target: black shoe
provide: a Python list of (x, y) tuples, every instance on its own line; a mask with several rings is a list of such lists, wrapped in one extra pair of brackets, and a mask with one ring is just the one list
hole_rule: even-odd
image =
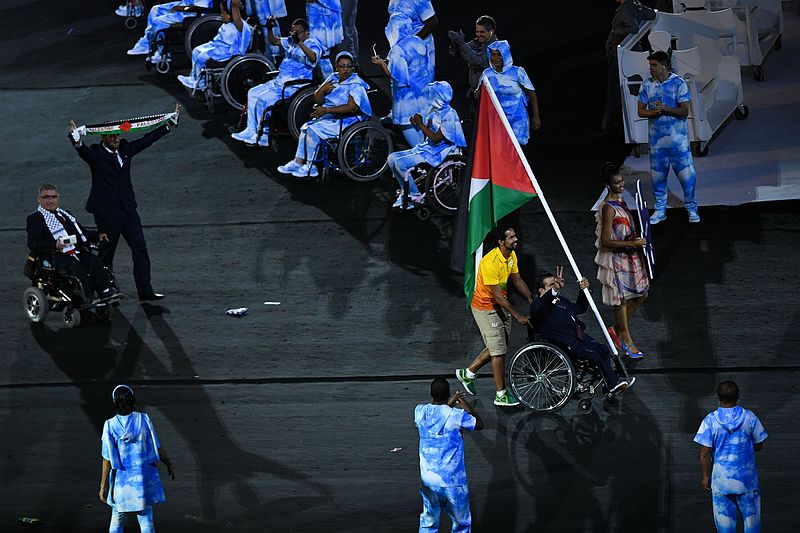
[(153, 301), (157, 301), (161, 300), (165, 298), (165, 294), (157, 293), (153, 292), (145, 295), (140, 296), (139, 300), (142, 302)]

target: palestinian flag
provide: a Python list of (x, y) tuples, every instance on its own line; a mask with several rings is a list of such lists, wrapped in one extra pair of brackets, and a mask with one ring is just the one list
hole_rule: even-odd
[(483, 241), (501, 218), (522, 206), (536, 196), (533, 174), (500, 104), (490, 84), (484, 80), (481, 91), (473, 154), (467, 221), (466, 260), (464, 275), (464, 287), (468, 306), (471, 302), (475, 284), (477, 268), (482, 256)]
[(159, 127), (165, 124), (177, 114), (175, 113), (166, 113), (164, 114), (152, 115), (135, 118), (115, 120), (101, 123), (84, 126), (87, 134), (94, 135), (99, 135), (120, 134), (144, 131)]

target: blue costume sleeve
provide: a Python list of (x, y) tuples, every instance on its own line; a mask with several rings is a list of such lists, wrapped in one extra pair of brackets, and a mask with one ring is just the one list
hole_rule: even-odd
[(432, 4), (431, 0), (415, 0), (413, 7), (414, 12), (420, 20), (424, 21), (432, 17), (436, 14)]
[(143, 426), (143, 431), (147, 433), (144, 438), (148, 439), (147, 464), (159, 462), (160, 458), (158, 450), (161, 447), (153, 425), (148, 415), (143, 413), (142, 415), (144, 423)]
[(360, 84), (355, 84), (353, 88), (349, 91), (351, 96), (363, 115), (368, 116), (372, 116), (372, 109), (365, 88)]
[(112, 469), (118, 469), (122, 468), (122, 463), (116, 441), (111, 431), (110, 425), (113, 419), (105, 422), (101, 439), (101, 454), (103, 458), (109, 461)]
[(641, 85), (638, 97), (638, 101), (646, 106), (649, 104), (648, 85), (646, 82)]
[(768, 436), (761, 422), (756, 415), (748, 411), (748, 413), (752, 416), (753, 422), (753, 427), (752, 432), (753, 440), (754, 444), (758, 444), (764, 441)]
[(527, 73), (523, 67), (517, 67), (518, 83), (524, 88), (528, 90), (534, 91), (535, 88)]
[(711, 425), (710, 420), (711, 415), (707, 415), (702, 422), (694, 439), (694, 442), (706, 447), (713, 448), (713, 437)]
[(691, 100), (691, 94), (686, 83), (682, 78), (678, 78), (677, 97), (677, 103), (690, 102)]
[(400, 87), (406, 87), (411, 85), (411, 80), (408, 63), (402, 50), (398, 44), (390, 50), (387, 58), (389, 63), (389, 69), (390, 75), (397, 83)]
[(476, 423), (477, 421), (475, 417), (465, 411), (459, 409), (461, 412), (461, 416), (459, 422), (459, 427), (471, 431), (475, 429)]
[(450, 108), (442, 117), (440, 130), (448, 142), (456, 146), (463, 147), (467, 145), (458, 114), (454, 109)]
[(235, 51), (233, 51), (233, 55), (243, 55), (247, 53), (250, 44), (252, 39), (252, 27), (244, 21), (243, 23), (243, 27), (237, 42), (236, 45)]

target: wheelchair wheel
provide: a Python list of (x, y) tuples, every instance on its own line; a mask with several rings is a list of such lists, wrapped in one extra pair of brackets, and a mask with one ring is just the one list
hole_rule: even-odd
[(28, 318), (31, 322), (38, 323), (43, 321), (49, 310), (49, 303), (46, 296), (42, 290), (37, 287), (29, 287), (24, 291), (23, 298), (23, 304)]
[(209, 42), (213, 40), (223, 23), (220, 14), (202, 16), (193, 21), (185, 33), (184, 42), (187, 55), (191, 59), (193, 48)]
[(426, 198), (428, 198), (436, 209), (444, 214), (454, 214), (459, 208), (461, 192), (463, 185), (462, 181), (466, 166), (465, 159), (459, 155), (451, 158), (449, 157), (440, 165), (429, 170), (426, 176), (425, 183)]
[(359, 123), (346, 128), (339, 143), (337, 153), (339, 164), (345, 174), (354, 181), (365, 182), (371, 181), (381, 176), (388, 168), (388, 155), (393, 151), (393, 143), (389, 132), (378, 123), (368, 121)]
[(522, 347), (512, 358), (509, 368), (508, 382), (512, 391), (524, 405), (538, 412), (553, 412), (564, 406), (572, 395), (576, 385), (575, 371), (569, 357), (562, 351), (554, 345), (543, 342), (533, 342)]
[(69, 329), (77, 328), (81, 322), (81, 315), (80, 311), (76, 308), (71, 306), (65, 308), (63, 314), (63, 318), (64, 326)]
[(262, 83), (267, 73), (276, 69), (273, 63), (260, 53), (250, 53), (245, 55), (233, 58), (226, 66), (220, 78), (220, 86), (222, 94), (227, 103), (236, 110), (241, 111), (247, 102), (247, 94), (250, 88)]
[(129, 16), (124, 20), (124, 24), (125, 28), (129, 30), (133, 30), (137, 27), (138, 23), (138, 22), (137, 18), (133, 16)]
[(164, 75), (168, 73), (171, 69), (171, 59), (166, 56), (156, 64), (156, 71), (160, 74)]
[(310, 114), (314, 107), (314, 100), (313, 96), (318, 86), (310, 86), (301, 89), (293, 95), (290, 101), (287, 112), (287, 123), (290, 134), (294, 140), (299, 140), (301, 127), (310, 120)]

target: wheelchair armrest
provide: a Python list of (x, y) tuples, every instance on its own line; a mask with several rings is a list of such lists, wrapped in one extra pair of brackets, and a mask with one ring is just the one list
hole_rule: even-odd
[(291, 86), (305, 84), (309, 84), (313, 83), (313, 80), (309, 79), (300, 79), (296, 80), (292, 80), (285, 82), (284, 86)]

